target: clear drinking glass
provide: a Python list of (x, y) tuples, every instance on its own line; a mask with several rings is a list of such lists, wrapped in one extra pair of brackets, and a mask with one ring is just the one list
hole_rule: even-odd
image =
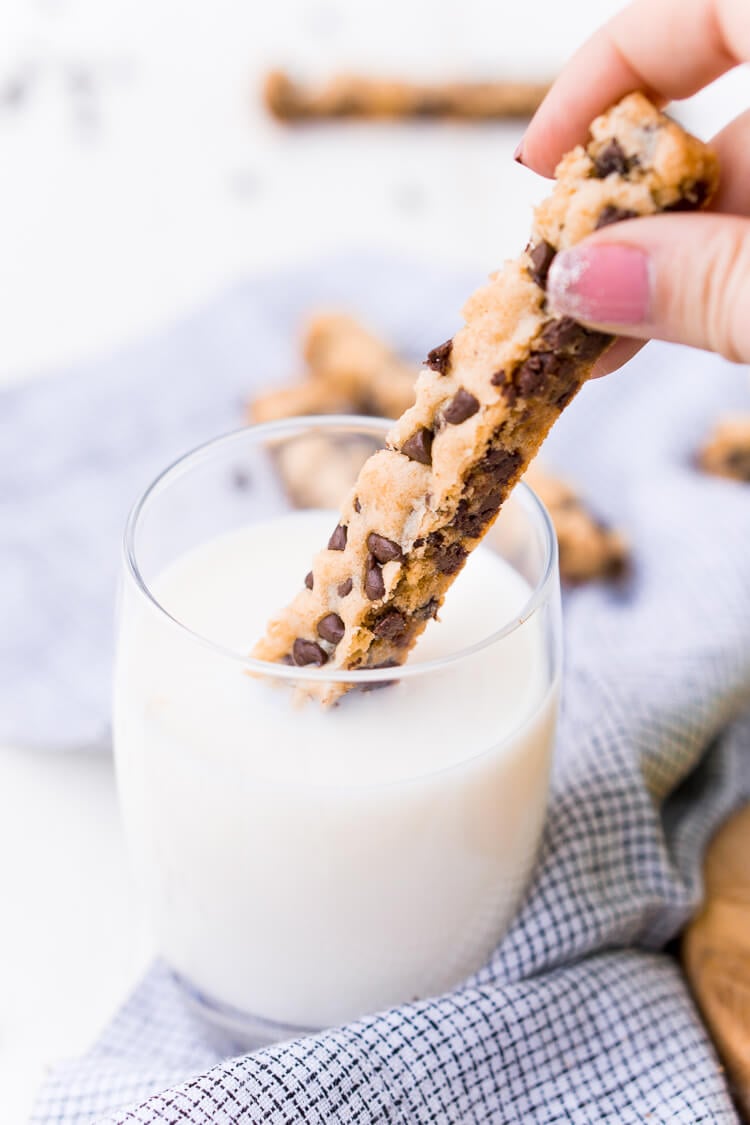
[[(126, 528), (114, 705), (114, 737), (119, 789), (129, 846), (160, 953), (206, 1016), (251, 1045), (294, 1036), (451, 988), (482, 965), (509, 925), (532, 867), (545, 813), (560, 673), (560, 610), (556, 539), (547, 512), (528, 487), (517, 485), (494, 527), (450, 590), (439, 622), (432, 622), (404, 667), (350, 673), (258, 662), (248, 655), (268, 618), (300, 589), (312, 557), (336, 523), (332, 498), (345, 494), (368, 452), (382, 445), (389, 423), (368, 418), (298, 418), (246, 429), (206, 444), (169, 467), (134, 506)], [(333, 708), (301, 699), (310, 681), (351, 688)]]

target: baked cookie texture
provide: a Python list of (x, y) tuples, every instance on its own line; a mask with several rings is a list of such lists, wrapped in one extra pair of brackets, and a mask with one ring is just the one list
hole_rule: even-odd
[[(429, 619), (436, 616), (451, 582), (495, 519), (501, 504), (537, 452), (549, 429), (580, 388), (612, 338), (551, 314), (545, 296), (546, 276), (556, 253), (610, 222), (661, 211), (695, 209), (710, 201), (718, 182), (717, 162), (712, 150), (654, 108), (643, 94), (631, 94), (592, 123), (589, 145), (577, 147), (559, 162), (554, 191), (535, 211), (531, 240), (519, 258), (510, 261), (468, 300), (463, 311), (465, 323), (455, 336), (430, 352), (418, 380), (414, 405), (402, 415), (388, 435), (387, 448), (370, 456), (345, 502), (327, 545), (314, 559), (309, 581), (286, 609), (273, 618), (252, 653), (257, 659), (348, 670), (401, 665)], [(346, 688), (321, 681), (317, 696), (332, 703)]]

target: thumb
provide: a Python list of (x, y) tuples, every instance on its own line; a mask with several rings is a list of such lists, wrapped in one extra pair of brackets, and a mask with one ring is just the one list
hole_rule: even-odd
[(548, 302), (554, 311), (617, 334), (646, 339), (654, 337), (715, 351), (735, 362), (750, 362), (750, 220), (731, 216), (672, 214), (636, 219), (610, 226), (558, 254), (551, 265), (547, 285)]

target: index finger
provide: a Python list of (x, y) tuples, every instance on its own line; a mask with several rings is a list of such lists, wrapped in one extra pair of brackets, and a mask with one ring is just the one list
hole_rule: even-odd
[(750, 9), (745, 0), (635, 0), (595, 33), (571, 58), (535, 115), (522, 142), (522, 164), (550, 177), (563, 154), (587, 138), (590, 121), (630, 91), (640, 90), (660, 106), (672, 99), (688, 97), (742, 61), (750, 58)]

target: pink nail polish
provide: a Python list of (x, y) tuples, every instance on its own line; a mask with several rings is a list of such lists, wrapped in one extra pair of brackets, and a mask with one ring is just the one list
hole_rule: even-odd
[(523, 144), (524, 138), (522, 138), (515, 150), (513, 156), (514, 161), (519, 164), (523, 166), (524, 165), (523, 158)]
[(600, 244), (573, 248), (559, 252), (551, 266), (547, 283), (547, 298), (554, 311), (594, 324), (631, 325), (647, 323), (650, 309), (651, 284), (649, 258), (643, 250), (629, 245)]

